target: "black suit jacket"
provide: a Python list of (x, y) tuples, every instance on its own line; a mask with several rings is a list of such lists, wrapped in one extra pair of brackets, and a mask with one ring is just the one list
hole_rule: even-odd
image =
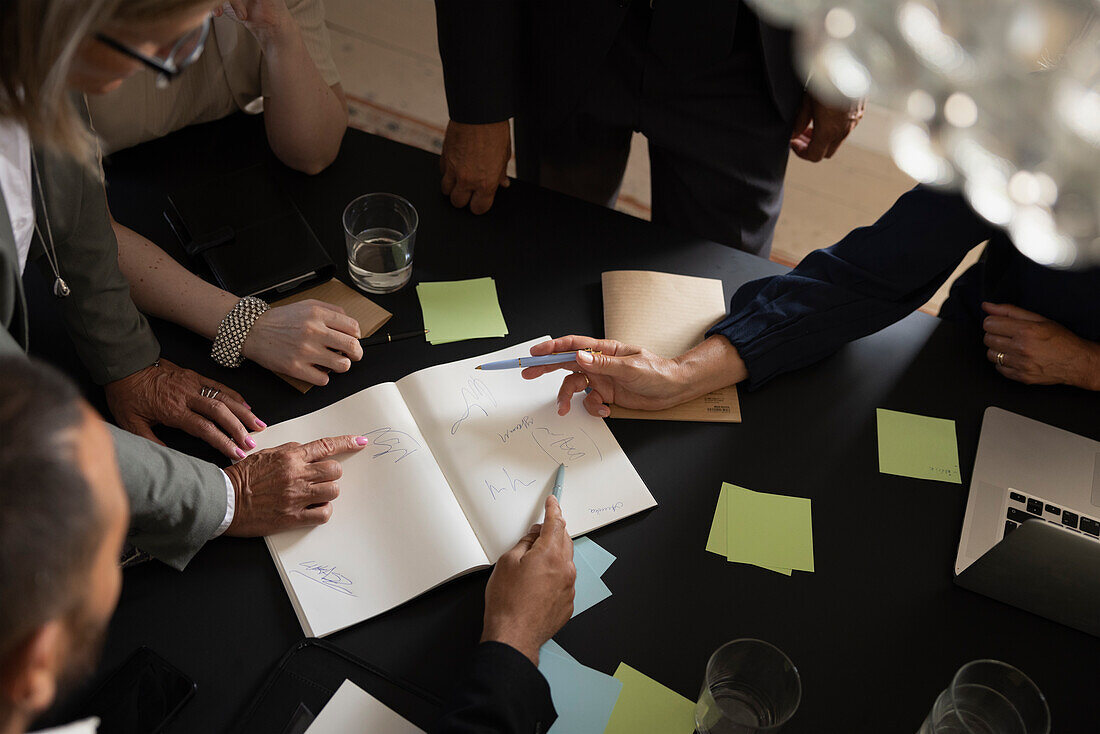
[(464, 681), (452, 694), (445, 708), (445, 714), (432, 730), (432, 734), (545, 734), (556, 718), (547, 681), (527, 657), (508, 645), (496, 642), (484, 642), (477, 647)]
[[(484, 123), (502, 121), (526, 111), (537, 111), (546, 127), (553, 127), (575, 108), (587, 85), (591, 70), (607, 56), (632, 2), (649, 2), (639, 0), (436, 0), (437, 28), (450, 116), (455, 122)], [(741, 0), (653, 0), (657, 3), (691, 3), (686, 20), (695, 34), (708, 34), (698, 42), (710, 45), (732, 43), (735, 22), (758, 23), (770, 91), (783, 116), (798, 108), (804, 86), (792, 63), (792, 32), (762, 23)], [(710, 22), (716, 6), (729, 3), (719, 22)]]

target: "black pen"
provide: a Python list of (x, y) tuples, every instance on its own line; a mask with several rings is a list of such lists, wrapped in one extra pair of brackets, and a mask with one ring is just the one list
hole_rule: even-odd
[(387, 333), (380, 336), (374, 335), (360, 339), (361, 344), (365, 347), (379, 345), (425, 335), (429, 331), (425, 329), (420, 330), (405, 332), (395, 334)]

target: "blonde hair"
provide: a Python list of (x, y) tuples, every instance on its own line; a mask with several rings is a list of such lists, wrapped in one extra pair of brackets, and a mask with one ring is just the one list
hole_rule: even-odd
[(75, 56), (82, 42), (109, 22), (120, 20), (143, 21), (166, 17), (204, 5), (214, 6), (212, 0), (0, 0), (0, 119), (11, 119), (25, 125), (33, 142), (65, 152), (86, 161), (92, 157), (95, 148), (94, 138), (74, 105), (66, 83)]

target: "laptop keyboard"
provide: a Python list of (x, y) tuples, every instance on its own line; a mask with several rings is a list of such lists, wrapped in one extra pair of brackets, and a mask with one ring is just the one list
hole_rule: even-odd
[(1002, 538), (1027, 520), (1039, 520), (1047, 522), (1100, 543), (1100, 520), (1074, 509), (1054, 504), (1038, 496), (1024, 493), (1012, 488), (1007, 490), (1005, 504), (1005, 518)]

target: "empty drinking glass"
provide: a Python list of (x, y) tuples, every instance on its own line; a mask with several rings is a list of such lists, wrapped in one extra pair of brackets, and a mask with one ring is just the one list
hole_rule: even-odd
[(371, 293), (388, 293), (398, 290), (408, 282), (411, 276), (414, 243), (418, 224), (418, 216), (414, 207), (403, 197), (386, 193), (373, 193), (358, 197), (347, 206), (342, 217), (347, 247), (349, 275), (359, 288)]
[(1012, 666), (996, 660), (977, 660), (966, 664), (958, 670), (949, 687), (939, 695), (918, 734), (1050, 734), (1050, 715), (1044, 696), (1027, 676)]
[(797, 669), (784, 653), (769, 643), (754, 639), (738, 639), (725, 644), (713, 653), (708, 663), (702, 691), (695, 710), (696, 727), (700, 734), (757, 734), (776, 731), (793, 716), (799, 705), (801, 696), (801, 682)]

